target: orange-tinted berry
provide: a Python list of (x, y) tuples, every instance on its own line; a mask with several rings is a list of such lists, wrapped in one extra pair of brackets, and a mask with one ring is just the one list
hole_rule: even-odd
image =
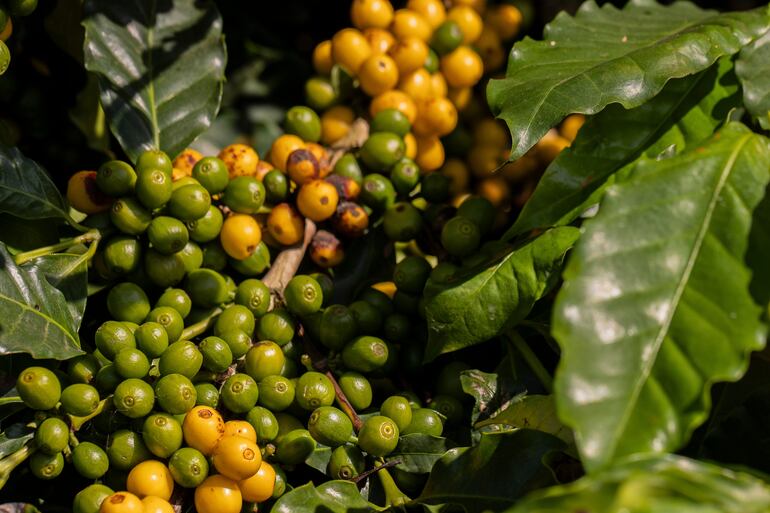
[(243, 214), (232, 214), (223, 223), (220, 233), (220, 242), (224, 250), (228, 255), (236, 260), (243, 260), (252, 255), (261, 241), (261, 230), (258, 223), (251, 215)]
[(356, 75), (364, 61), (371, 56), (372, 51), (367, 40), (360, 31), (352, 28), (346, 28), (336, 33), (332, 39), (332, 55), (334, 62), (338, 64), (354, 75)]
[(354, 26), (362, 30), (368, 28), (378, 28), (383, 29), (388, 27), (392, 21), (394, 13), (393, 8), (389, 0), (353, 0), (351, 6), (350, 17)]
[(458, 24), (463, 34), (463, 44), (473, 44), (480, 35), (483, 28), (483, 21), (478, 12), (471, 7), (459, 5), (450, 9), (447, 14), (447, 19), (454, 21)]
[(295, 244), (302, 241), (304, 236), (304, 219), (289, 203), (282, 203), (273, 207), (267, 218), (267, 226), (269, 234), (279, 243), (286, 246)]
[(335, 174), (333, 174), (325, 178), (326, 181), (330, 183), (336, 188), (340, 201), (354, 201), (358, 198), (361, 189), (359, 184), (356, 181), (349, 177)]
[(440, 0), (409, 0), (406, 5), (407, 9), (414, 11), (421, 15), (428, 23), (434, 31), (446, 18), (446, 10), (442, 1)]
[(314, 263), (320, 267), (325, 268), (333, 267), (340, 264), (344, 259), (344, 251), (341, 242), (330, 232), (323, 230), (319, 230), (314, 236), (310, 245), (310, 256)]
[(426, 101), (434, 96), (432, 82), (430, 73), (425, 68), (421, 68), (401, 77), (397, 88), (410, 96), (416, 102)]
[(363, 31), (364, 36), (368, 42), (372, 51), (372, 55), (378, 55), (387, 54), (391, 47), (395, 44), (396, 40), (390, 32), (386, 30), (378, 28), (368, 28)]
[(390, 29), (394, 36), (399, 40), (407, 38), (415, 37), (425, 42), (429, 41), (432, 34), (432, 29), (427, 20), (418, 13), (409, 9), (399, 9), (394, 14)]
[(314, 154), (309, 150), (305, 148), (301, 148), (293, 151), (289, 156), (287, 163), (286, 170), (289, 176), (296, 184), (301, 185), (310, 181), (318, 178), (320, 172), (319, 163)]
[(445, 157), (444, 147), (438, 137), (421, 137), (417, 139), (417, 153), (415, 161), (424, 173), (435, 171), (443, 165)]
[(199, 152), (191, 148), (186, 148), (174, 159), (172, 165), (173, 165), (174, 173), (178, 170), (186, 176), (192, 176), (192, 170), (195, 165), (204, 156)]
[(315, 47), (312, 57), (313, 66), (317, 73), (324, 75), (329, 75), (332, 69), (334, 63), (332, 57), (332, 45), (331, 40), (324, 40)]
[(270, 161), (273, 166), (278, 169), (285, 172), (289, 155), (294, 151), (305, 147), (304, 141), (296, 135), (289, 134), (285, 134), (278, 137), (273, 143), (270, 150)]
[(426, 43), (422, 40), (416, 37), (406, 37), (393, 44), (388, 53), (395, 61), (401, 75), (405, 75), (423, 67), (426, 60), (429, 54), (429, 49)]
[(349, 134), (350, 129), (355, 117), (353, 110), (349, 107), (340, 105), (332, 107), (325, 112), (321, 117), (322, 136), (321, 139), (324, 144), (331, 145)]
[(458, 48), (442, 57), (440, 66), (443, 74), (449, 86), (456, 88), (471, 87), (479, 81), (483, 73), (483, 63), (480, 56), (468, 46), (459, 46)]
[(394, 60), (387, 55), (373, 55), (363, 62), (358, 75), (360, 87), (366, 93), (371, 96), (376, 96), (392, 89), (397, 85), (399, 77), (398, 69)]
[(338, 206), (337, 211), (332, 221), (335, 231), (339, 234), (348, 237), (358, 237), (364, 235), (368, 227), (369, 221), (368, 215), (361, 205), (348, 201), (344, 201)]
[(297, 206), (301, 214), (314, 221), (319, 222), (330, 218), (336, 210), (339, 198), (336, 188), (330, 183), (323, 180), (313, 180), (304, 184), (300, 189), (297, 198)]
[(240, 176), (255, 176), (259, 159), (255, 150), (251, 147), (244, 144), (236, 143), (228, 146), (222, 149), (218, 156), (227, 166), (230, 179)]
[(97, 173), (94, 171), (79, 171), (71, 176), (68, 183), (66, 196), (70, 205), (77, 210), (86, 214), (94, 214), (108, 210), (113, 203), (113, 199), (101, 192), (96, 183), (96, 177)]
[(373, 98), (370, 104), (370, 114), (373, 118), (380, 111), (388, 109), (395, 109), (400, 111), (406, 116), (410, 123), (413, 123), (416, 118), (417, 112), (417, 108), (415, 102), (404, 92), (397, 90), (392, 90), (384, 93)]

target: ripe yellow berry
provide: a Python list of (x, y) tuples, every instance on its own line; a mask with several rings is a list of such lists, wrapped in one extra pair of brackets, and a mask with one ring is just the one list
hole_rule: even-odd
[(417, 153), (415, 161), (423, 172), (431, 172), (437, 170), (443, 165), (445, 157), (444, 147), (438, 137), (421, 137), (417, 139)]
[(388, 27), (392, 21), (394, 15), (394, 11), (391, 3), (387, 0), (353, 0), (351, 7), (350, 17), (355, 27), (362, 30), (368, 28), (379, 28), (383, 29)]
[(324, 40), (315, 47), (312, 57), (313, 66), (317, 73), (324, 75), (329, 75), (332, 69), (334, 63), (332, 57), (332, 42), (329, 40)]
[(188, 446), (198, 450), (205, 455), (211, 455), (220, 438), (223, 436), (225, 427), (222, 417), (216, 409), (206, 406), (196, 406), (186, 414), (182, 425), (183, 431), (184, 439)]
[(367, 40), (359, 30), (351, 28), (346, 28), (336, 33), (332, 39), (332, 56), (334, 61), (341, 66), (354, 75), (356, 75), (364, 61), (371, 55), (372, 51)]
[(417, 37), (405, 37), (396, 42), (389, 50), (389, 54), (395, 61), (401, 75), (405, 75), (423, 67), (429, 54), (429, 49), (426, 43)]
[(420, 116), (431, 129), (431, 133), (441, 136), (447, 135), (454, 129), (457, 124), (458, 118), (457, 110), (451, 101), (446, 98), (438, 97), (427, 101), (420, 105)]
[(416, 102), (426, 101), (434, 96), (431, 74), (425, 69), (421, 68), (401, 77), (397, 88), (410, 96)]
[(257, 473), (251, 477), (238, 482), (238, 486), (241, 492), (244, 501), (259, 503), (271, 498), (274, 490), (276, 475), (275, 471), (269, 463), (263, 461)]
[(247, 439), (255, 443), (257, 442), (257, 435), (253, 426), (248, 422), (241, 420), (230, 420), (225, 423), (225, 429), (224, 436), (239, 436)]
[(243, 505), (243, 500), (242, 495), (236, 481), (230, 479), (222, 475), (213, 475), (206, 478), (195, 490), (194, 499), (196, 513), (240, 513)]
[(399, 77), (398, 69), (393, 59), (387, 55), (373, 55), (364, 62), (359, 70), (358, 76), (360, 85), (364, 92), (371, 96), (376, 96), (392, 89), (397, 85)]
[(328, 109), (321, 117), (321, 124), (322, 132), (321, 141), (327, 145), (331, 145), (348, 135), (350, 129), (355, 117), (353, 110), (347, 106), (339, 105)]
[(140, 463), (130, 470), (126, 482), (127, 490), (140, 498), (148, 496), (155, 496), (168, 501), (173, 493), (174, 481), (170, 471), (166, 465), (159, 461), (149, 460)]
[(204, 156), (199, 152), (191, 148), (186, 148), (174, 159), (172, 164), (175, 175), (177, 170), (185, 176), (192, 176), (192, 170), (194, 166)]
[(231, 179), (240, 176), (253, 176), (256, 174), (259, 158), (257, 152), (250, 146), (243, 144), (231, 144), (221, 150), (218, 156), (226, 165)]
[(480, 35), (483, 28), (483, 21), (478, 12), (471, 7), (459, 5), (451, 8), (447, 14), (447, 19), (454, 21), (458, 24), (463, 34), (463, 43), (467, 45), (475, 42)]
[(224, 435), (219, 441), (213, 452), (212, 459), (214, 465), (218, 472), (226, 477), (237, 481), (245, 479), (254, 475), (258, 470), (262, 462), (261, 454), (259, 448), (256, 443), (246, 438), (239, 436), (228, 436)]
[(456, 88), (471, 87), (479, 81), (483, 73), (483, 64), (479, 55), (468, 46), (460, 46), (442, 57), (440, 63), (441, 70), (449, 86)]
[(426, 43), (430, 40), (432, 33), (432, 27), (425, 18), (418, 13), (409, 9), (399, 9), (394, 13), (393, 20), (390, 26), (390, 30), (396, 38), (400, 40), (410, 37), (415, 37)]
[(335, 187), (330, 183), (323, 180), (314, 180), (305, 184), (301, 187), (297, 197), (297, 206), (302, 215), (314, 221), (318, 222), (323, 221), (329, 218), (335, 213), (339, 200), (339, 196)]
[(289, 203), (282, 203), (273, 207), (267, 219), (267, 226), (269, 234), (279, 243), (283, 245), (292, 245), (302, 241), (304, 236), (304, 219)]
[(409, 0), (406, 5), (407, 9), (414, 11), (421, 15), (428, 23), (433, 31), (446, 20), (446, 10), (442, 1), (440, 0)]
[(486, 18), (486, 24), (494, 30), (501, 39), (506, 40), (513, 38), (519, 32), (523, 19), (522, 14), (518, 8), (513, 5), (507, 4), (500, 4), (489, 9)]
[(115, 493), (105, 498), (100, 506), (99, 513), (143, 513), (144, 509), (141, 499), (132, 493), (123, 491)]
[(276, 168), (285, 172), (287, 168), (287, 162), (290, 154), (296, 150), (306, 147), (304, 141), (298, 136), (290, 134), (285, 134), (278, 137), (273, 143), (270, 150), (269, 156), (271, 164)]
[(220, 233), (220, 242), (224, 250), (228, 255), (236, 260), (243, 260), (247, 258), (254, 252), (261, 241), (261, 230), (258, 223), (251, 215), (245, 214), (233, 214), (226, 219), (223, 224)]
[(378, 55), (387, 54), (390, 49), (395, 43), (396, 41), (393, 35), (388, 30), (377, 28), (368, 28), (363, 31), (363, 34), (369, 44), (372, 51), (372, 55)]
[(412, 124), (417, 116), (417, 108), (415, 102), (404, 92), (397, 90), (392, 90), (384, 93), (373, 98), (370, 104), (370, 114), (373, 118), (379, 112), (386, 109), (395, 109), (401, 111)]
[(405, 155), (407, 158), (414, 159), (417, 153), (417, 142), (415, 136), (411, 133), (407, 133), (404, 137), (405, 151)]

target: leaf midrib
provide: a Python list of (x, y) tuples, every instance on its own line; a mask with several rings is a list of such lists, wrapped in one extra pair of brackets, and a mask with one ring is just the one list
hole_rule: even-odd
[(745, 135), (741, 138), (727, 161), (705, 213), (701, 227), (691, 250), (679, 281), (670, 302), (671, 307), (654, 340), (654, 357), (649, 359), (647, 363), (642, 366), (639, 376), (627, 402), (628, 407), (624, 410), (623, 415), (610, 436), (611, 450), (609, 454), (614, 455), (621, 435), (625, 430), (635, 408), (630, 406), (636, 404), (642, 389), (647, 382), (650, 374), (655, 363), (663, 341), (669, 331), (682, 296), (688, 284), (693, 268), (700, 255), (700, 249), (711, 226), (713, 214), (717, 204), (730, 175), (731, 175), (738, 157), (745, 144), (752, 138), (753, 133)]
[(41, 317), (49, 323), (54, 325), (68, 338), (77, 345), (77, 342), (71, 335), (61, 324), (51, 317), (35, 309), (24, 303), (14, 299), (4, 294), (0, 294), (0, 301), (6, 301), (14, 304), (18, 306), (23, 310), (26, 310)]
[[(154, 68), (153, 64), (154, 22), (147, 28), (147, 48), (149, 49), (147, 69), (149, 78), (148, 87), (148, 101), (150, 109), (151, 121), (153, 136), (153, 140), (156, 149), (160, 149), (160, 133), (158, 124), (156, 100), (155, 95)], [(150, 1), (150, 17), (153, 21), (157, 16), (157, 4), (156, 0)]]

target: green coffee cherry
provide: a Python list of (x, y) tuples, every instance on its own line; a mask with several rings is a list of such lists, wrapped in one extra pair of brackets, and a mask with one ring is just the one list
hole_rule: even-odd
[(308, 429), (310, 433), (317, 442), (333, 448), (347, 443), (353, 437), (353, 426), (351, 420), (340, 410), (331, 406), (322, 406), (313, 411), (308, 421)]
[(155, 396), (152, 387), (147, 383), (139, 379), (130, 378), (124, 381), (116, 387), (113, 397), (113, 402), (116, 409), (124, 415), (130, 418), (140, 418), (145, 416), (150, 413), (154, 404)]
[(188, 377), (177, 373), (173, 373), (161, 377), (155, 384), (155, 394), (158, 405), (162, 410), (172, 415), (184, 414), (193, 408), (197, 402), (197, 389), (193, 384)]
[(349, 480), (355, 478), (365, 470), (365, 461), (364, 456), (360, 449), (353, 445), (343, 445), (333, 449), (327, 468), (327, 474), (333, 479)]
[(370, 336), (360, 336), (350, 342), (343, 348), (342, 355), (343, 362), (347, 368), (360, 372), (366, 373), (371, 372), (380, 368), (385, 364), (388, 358), (388, 347), (382, 339)]
[(172, 177), (163, 170), (155, 168), (142, 168), (138, 171), (136, 183), (136, 193), (139, 200), (147, 209), (152, 210), (162, 207), (170, 200), (173, 192), (173, 188)]
[(373, 395), (372, 387), (367, 378), (358, 373), (349, 371), (342, 374), (338, 380), (338, 384), (355, 410), (360, 411), (364, 410), (370, 407), (372, 403)]
[(407, 398), (400, 396), (389, 396), (382, 404), (380, 408), (380, 413), (394, 421), (399, 430), (402, 431), (406, 429), (411, 422), (412, 416), (412, 409)]
[(309, 371), (300, 376), (297, 382), (295, 396), (297, 404), (303, 409), (311, 411), (321, 406), (329, 406), (334, 402), (335, 396), (333, 385), (327, 376), (319, 372)]
[(399, 431), (395, 422), (386, 416), (376, 415), (367, 419), (364, 423), (358, 435), (358, 444), (361, 449), (372, 456), (379, 457), (383, 457), (394, 451), (398, 443)]
[(96, 180), (97, 187), (103, 192), (109, 196), (118, 197), (129, 195), (133, 192), (137, 177), (135, 171), (128, 163), (118, 160), (112, 160), (101, 165), (97, 171)]
[[(279, 423), (272, 411), (261, 406), (254, 406), (246, 415), (245, 420), (250, 423), (257, 433), (257, 438), (260, 443), (273, 441), (278, 436), (279, 428)], [(260, 398), (261, 400), (261, 391)]]

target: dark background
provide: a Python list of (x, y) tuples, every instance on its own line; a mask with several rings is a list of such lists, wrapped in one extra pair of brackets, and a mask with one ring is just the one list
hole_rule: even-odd
[[(81, 64), (82, 30), (80, 23), (81, 0), (42, 0), (36, 12), (30, 17), (14, 21), (14, 34), (8, 42), (12, 55), (10, 70), (0, 78), (0, 143), (19, 146), (24, 153), (44, 166), (64, 188), (68, 176), (79, 169), (94, 169), (107, 158), (105, 153), (90, 149), (82, 133), (72, 121), (70, 113), (86, 83), (86, 74)], [(349, 25), (349, 0), (260, 0), (253, 2), (227, 0), (216, 2), (223, 16), (228, 52), (228, 74), (223, 111), (235, 120), (220, 139), (241, 133), (251, 136), (259, 150), (271, 139), (266, 132), (276, 131), (283, 108), (303, 101), (303, 83), (312, 73), (310, 57), (314, 44), (330, 37), (339, 29)], [(560, 11), (574, 12), (582, 2), (578, 0), (530, 0), (536, 16), (525, 34), (538, 38), (542, 33), (543, 25)], [(709, 1), (696, 1), (701, 6), (722, 9), (746, 9), (767, 3), (757, 0), (737, 0)], [(121, 157), (119, 146), (112, 140), (109, 146)], [(395, 0), (394, 5), (398, 7), (407, 2)], [(613, 1), (619, 7), (625, 1)]]

